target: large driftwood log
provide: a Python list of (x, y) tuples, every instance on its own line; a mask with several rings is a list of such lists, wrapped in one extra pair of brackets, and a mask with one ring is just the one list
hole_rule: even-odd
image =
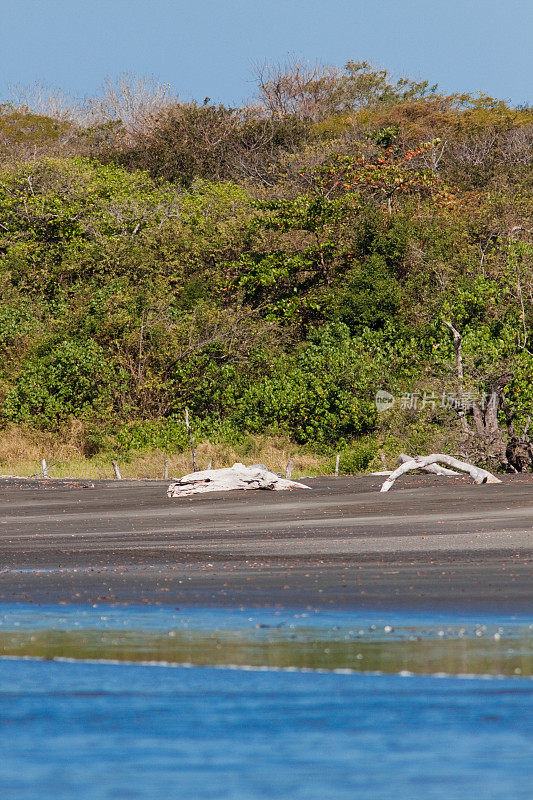
[[(463, 477), (461, 473), (440, 466), (436, 464), (431, 464), (423, 467), (419, 467), (423, 472), (452, 477)], [(413, 457), (401, 452), (398, 457), (398, 461), (402, 464), (413, 460)], [(390, 476), (394, 470), (387, 470), (385, 471), (380, 471), (369, 473), (374, 476)]]
[(310, 488), (303, 484), (280, 477), (276, 474), (271, 472), (261, 464), (248, 467), (241, 463), (235, 463), (231, 468), (213, 469), (192, 473), (184, 476), (168, 487), (167, 497), (180, 497), (198, 493), (220, 491), (261, 489), (274, 490), (285, 490), (297, 488)]
[[(458, 476), (462, 477), (461, 473), (454, 470), (449, 469), (445, 467), (442, 467), (435, 463), (432, 463), (420, 468), (425, 472), (445, 476), (457, 477)], [(403, 464), (413, 460), (413, 457), (408, 455), (404, 453), (400, 453), (398, 457), (398, 461)]]
[(414, 458), (404, 463), (393, 472), (382, 485), (381, 492), (385, 492), (389, 491), (393, 484), (400, 476), (409, 471), (416, 469), (424, 468), (431, 464), (443, 463), (457, 470), (470, 474), (475, 484), (492, 483), (501, 483), (501, 480), (496, 477), (489, 472), (466, 462), (456, 459), (451, 456), (443, 454), (432, 454), (427, 456)]

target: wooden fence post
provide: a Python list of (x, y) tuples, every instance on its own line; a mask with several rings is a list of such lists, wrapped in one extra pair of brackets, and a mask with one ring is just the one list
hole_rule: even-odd
[(185, 423), (190, 443), (192, 456), (193, 468), (193, 472), (197, 472), (196, 457), (194, 442), (194, 438), (191, 432), (189, 421), (188, 409), (186, 407), (185, 412)]

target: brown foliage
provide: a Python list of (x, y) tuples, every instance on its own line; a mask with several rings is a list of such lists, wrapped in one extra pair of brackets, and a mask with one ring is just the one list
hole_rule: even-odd
[(196, 177), (214, 180), (253, 180), (260, 183), (272, 181), (272, 168), (280, 158), (280, 153), (297, 149), (310, 134), (304, 125), (294, 117), (277, 120), (265, 118), (250, 109), (231, 109), (226, 106), (176, 102), (146, 120), (144, 128), (118, 142), (117, 159), (129, 168), (146, 169), (153, 175), (188, 186)]

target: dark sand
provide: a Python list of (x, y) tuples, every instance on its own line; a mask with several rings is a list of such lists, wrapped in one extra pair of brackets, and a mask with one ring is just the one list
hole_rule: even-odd
[(85, 481), (33, 481), (0, 478), (0, 600), (45, 603), (158, 603), (175, 605), (314, 607), (337, 607), (526, 613), (532, 611), (533, 476), (506, 477), (501, 485), (474, 486), (467, 480), (414, 475), (401, 478), (388, 495), (377, 492), (383, 479), (372, 476), (307, 479), (310, 491), (277, 492), (259, 491), (209, 494), (170, 500), (166, 498), (166, 481), (95, 482), (94, 489)]

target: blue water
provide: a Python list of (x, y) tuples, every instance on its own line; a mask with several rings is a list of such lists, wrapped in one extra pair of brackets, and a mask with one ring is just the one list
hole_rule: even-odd
[(251, 629), (257, 624), (293, 628), (311, 626), (325, 630), (334, 630), (338, 628), (357, 629), (373, 625), (382, 630), (388, 624), (398, 630), (410, 628), (421, 630), (425, 635), (443, 626), (451, 626), (472, 632), (483, 625), (495, 630), (501, 626), (533, 631), (533, 622), (527, 614), (497, 615), (479, 612), (475, 614), (394, 610), (384, 611), (315, 608), (308, 609), (233, 608), (175, 607), (169, 606), (75, 605), (12, 603), (0, 603), (0, 630), (33, 629), (59, 629), (92, 628), (106, 629), (129, 628), (143, 630), (193, 629), (202, 630), (225, 629)]
[[(110, 800), (129, 798), (175, 800), (283, 798), (293, 800), (532, 800), (533, 730), (533, 681), (519, 677), (466, 678), (387, 674), (377, 675), (320, 671), (262, 669), (35, 660), (8, 658), (0, 660), (0, 795), (5, 800)], [(309, 626), (311, 620), (300, 612), (151, 608), (36, 607), (20, 605), (3, 608), (1, 630), (70, 630), (84, 628), (155, 630), (182, 629), (251, 631), (257, 625)], [(430, 639), (441, 624), (453, 636), (458, 627), (473, 636), (501, 630), (511, 645), (517, 629), (529, 628), (523, 620), (439, 617), (329, 612), (312, 615), (312, 624), (325, 632), (364, 625), (365, 637), (394, 635), (413, 628)], [(395, 625), (394, 631), (383, 633), (386, 624)]]

